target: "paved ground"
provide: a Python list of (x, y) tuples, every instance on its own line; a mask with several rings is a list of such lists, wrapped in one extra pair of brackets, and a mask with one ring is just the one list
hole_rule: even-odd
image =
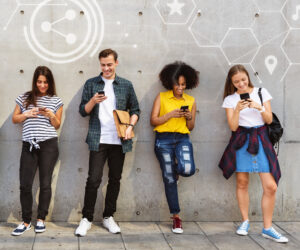
[(47, 223), (47, 232), (40, 234), (35, 234), (33, 229), (20, 236), (10, 236), (11, 231), (18, 224), (8, 223), (0, 223), (0, 249), (12, 249), (16, 250), (20, 249), (24, 250), (31, 249), (39, 250), (74, 249), (78, 249), (82, 250), (87, 249), (106, 249), (129, 249), (151, 249), (160, 250), (167, 249), (182, 249), (186, 250), (191, 249), (226, 249), (230, 250), (241, 249), (245, 250), (248, 249), (300, 249), (300, 222), (280, 222), (274, 223), (275, 228), (289, 238), (290, 242), (286, 244), (280, 244), (264, 238), (259, 234), (263, 224), (259, 222), (251, 223), (250, 236), (239, 236), (234, 233), (237, 225), (235, 222), (183, 222), (184, 232), (182, 235), (175, 235), (170, 231), (171, 223), (163, 222), (159, 223), (147, 222), (118, 222), (123, 233), (115, 235), (109, 233), (102, 227), (101, 223), (95, 223), (86, 237), (77, 237), (73, 235), (77, 224), (73, 223)]

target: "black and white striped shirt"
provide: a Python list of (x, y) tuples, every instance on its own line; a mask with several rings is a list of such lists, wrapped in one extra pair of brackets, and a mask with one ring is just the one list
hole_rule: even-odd
[[(48, 117), (43, 116), (38, 114), (38, 117), (28, 118), (23, 122), (22, 140), (30, 143), (35, 144), (52, 138), (57, 137), (57, 133), (55, 128), (52, 125)], [(55, 96), (49, 97), (51, 96), (43, 96), (41, 97), (37, 97), (37, 102), (36, 100), (37, 107), (44, 107), (49, 109), (55, 114), (59, 108), (63, 105), (62, 101), (59, 97)], [(35, 107), (32, 105), (29, 105), (27, 109), (25, 107), (25, 102), (27, 95), (23, 94), (16, 99), (16, 103), (18, 104), (23, 114), (26, 110), (30, 110)]]

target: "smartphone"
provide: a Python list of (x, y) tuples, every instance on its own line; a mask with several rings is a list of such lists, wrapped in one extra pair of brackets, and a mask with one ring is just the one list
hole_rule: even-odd
[(97, 94), (101, 95), (105, 95), (105, 92), (102, 90), (97, 92), (99, 93)]
[(249, 93), (242, 93), (244, 94), (240, 94), (240, 98), (241, 100), (245, 100), (250, 99), (250, 97)]
[(46, 111), (46, 108), (44, 107), (39, 107), (38, 110), (41, 111)]
[(182, 111), (187, 111), (189, 106), (187, 105), (185, 106), (181, 106), (180, 109)]

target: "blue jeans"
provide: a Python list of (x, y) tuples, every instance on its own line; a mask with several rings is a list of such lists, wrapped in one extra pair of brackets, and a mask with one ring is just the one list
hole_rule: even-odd
[(177, 184), (176, 175), (180, 175), (185, 177), (192, 176), (195, 172), (195, 167), (193, 153), (193, 147), (188, 134), (174, 133), (158, 133), (157, 131), (155, 142), (155, 153), (160, 165), (162, 171), (162, 175), (165, 188), (165, 192), (169, 208), (171, 214), (178, 214), (180, 210), (178, 198)]

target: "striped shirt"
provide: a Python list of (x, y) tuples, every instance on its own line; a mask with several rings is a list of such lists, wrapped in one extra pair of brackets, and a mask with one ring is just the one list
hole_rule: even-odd
[[(36, 115), (39, 117), (27, 118), (23, 123), (22, 140), (28, 142), (33, 145), (37, 148), (39, 147), (34, 145), (38, 144), (38, 143), (58, 136), (56, 130), (51, 123), (49, 118), (42, 115)], [(60, 107), (63, 106), (62, 100), (56, 96), (49, 97), (51, 96), (43, 96), (41, 97), (37, 97), (37, 102), (36, 100), (37, 107), (44, 107), (49, 109), (55, 114)], [(35, 107), (31, 103), (26, 110), (25, 103), (27, 95), (23, 94), (16, 99), (17, 106), (18, 104), (22, 113)]]

